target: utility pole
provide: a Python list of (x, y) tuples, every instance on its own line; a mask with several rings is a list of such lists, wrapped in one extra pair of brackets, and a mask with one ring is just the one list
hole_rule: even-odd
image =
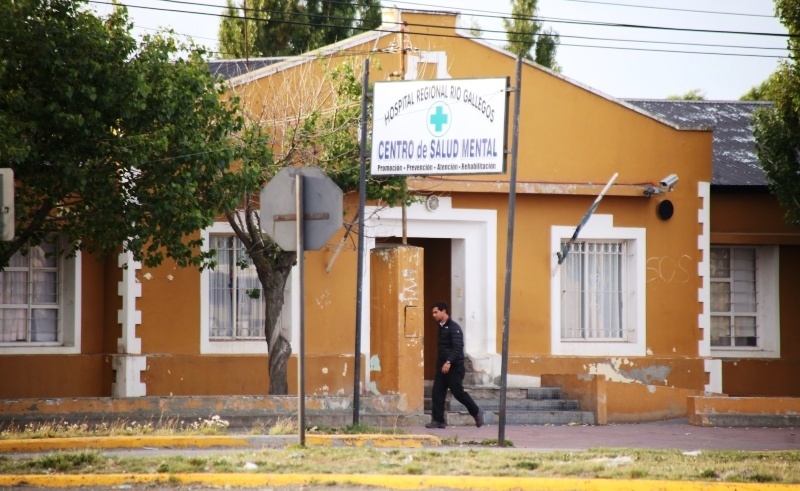
[[(409, 48), (406, 48), (406, 35), (407, 24), (402, 22), (399, 30), (400, 64), (399, 77), (401, 81), (405, 80), (406, 68), (406, 56), (407, 50), (410, 49), (410, 40), (409, 43)], [(406, 199), (408, 191), (407, 178), (405, 178), (403, 182), (403, 192), (402, 215), (401, 223), (402, 231), (402, 244), (407, 246), (407, 210)]]
[(245, 61), (246, 71), (248, 72), (250, 71), (249, 62), (249, 52), (248, 29), (247, 0), (243, 0), (243, 10), (244, 14), (243, 18), (244, 28), (244, 43)]

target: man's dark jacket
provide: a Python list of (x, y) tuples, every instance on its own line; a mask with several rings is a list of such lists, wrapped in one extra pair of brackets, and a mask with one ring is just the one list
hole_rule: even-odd
[(464, 364), (464, 346), (463, 335), (461, 326), (450, 317), (444, 324), (439, 326), (438, 337), (438, 364), (442, 366), (447, 360), (453, 365), (460, 364)]

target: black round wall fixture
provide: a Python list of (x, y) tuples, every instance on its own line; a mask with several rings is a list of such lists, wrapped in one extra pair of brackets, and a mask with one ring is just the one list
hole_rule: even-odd
[(669, 200), (664, 200), (659, 202), (657, 206), (657, 213), (659, 217), (663, 220), (669, 220), (673, 216), (674, 212), (674, 207), (673, 203)]

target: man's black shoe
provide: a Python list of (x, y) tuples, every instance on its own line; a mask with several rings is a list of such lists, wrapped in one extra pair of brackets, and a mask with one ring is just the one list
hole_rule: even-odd
[(476, 426), (479, 428), (483, 426), (484, 424), (484, 413), (482, 409), (479, 409), (478, 413), (476, 414), (474, 418), (476, 423)]
[(446, 428), (446, 424), (434, 421), (432, 421), (424, 426), (427, 428), (434, 429), (442, 429)]

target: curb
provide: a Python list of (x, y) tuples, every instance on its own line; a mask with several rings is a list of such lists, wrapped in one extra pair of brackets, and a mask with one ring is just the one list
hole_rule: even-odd
[(182, 436), (116, 436), (114, 437), (74, 437), (4, 440), (0, 440), (0, 453), (11, 452), (40, 452), (58, 450), (99, 449), (127, 449), (147, 447), (205, 448), (212, 447), (249, 447), (250, 443), (243, 437), (217, 436), (188, 437)]
[[(159, 448), (212, 448), (216, 447), (231, 448), (275, 448), (298, 443), (299, 439), (297, 435), (227, 436), (137, 436), (52, 438), (0, 440), (0, 453), (31, 453), (64, 450), (103, 449), (132, 449), (148, 447)], [(306, 445), (341, 447), (387, 447), (416, 448), (441, 446), (441, 439), (432, 435), (401, 435), (363, 434), (361, 435), (306, 435)]]
[(441, 446), (441, 439), (433, 435), (394, 435), (372, 434), (365, 434), (361, 435), (306, 435), (305, 439), (307, 444), (322, 446), (347, 447), (360, 447), (364, 446), (379, 447), (392, 447), (415, 448)]
[(0, 487), (21, 486), (50, 487), (111, 486), (142, 484), (157, 485), (181, 485), (196, 484), (223, 487), (246, 487), (323, 485), (372, 486), (379, 488), (406, 489), (438, 488), (475, 489), (504, 491), (508, 490), (595, 491), (648, 491), (652, 490), (685, 491), (701, 489), (705, 491), (739, 491), (743, 490), (778, 491), (797, 489), (796, 485), (782, 484), (738, 483), (725, 483), (698, 481), (621, 480), (600, 479), (457, 476), (394, 475), (378, 474), (363, 475), (357, 474), (272, 474), (245, 473), (241, 474), (173, 474), (169, 475), (135, 474), (69, 475), (0, 475)]

